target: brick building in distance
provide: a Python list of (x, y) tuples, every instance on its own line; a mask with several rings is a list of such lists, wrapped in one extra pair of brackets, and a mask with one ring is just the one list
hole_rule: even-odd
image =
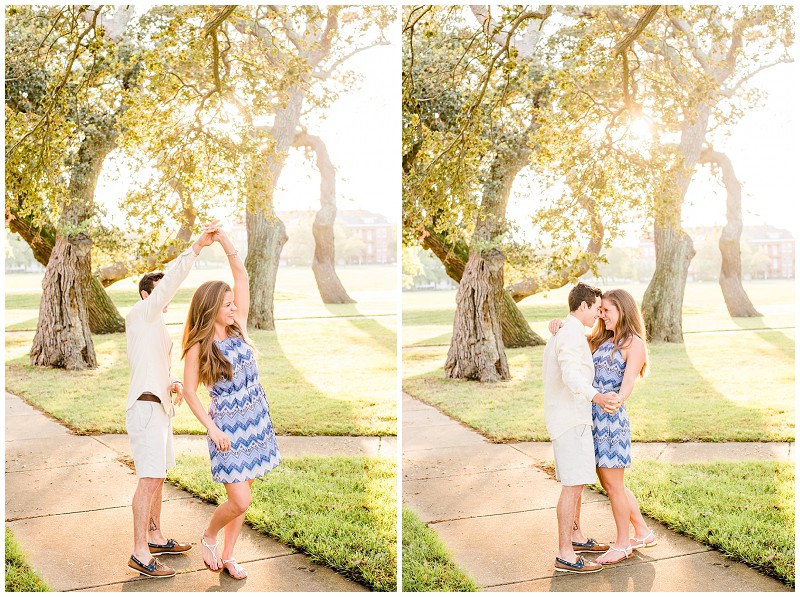
[[(743, 272), (745, 279), (793, 279), (795, 275), (795, 243), (792, 233), (788, 230), (779, 228), (769, 225), (752, 225), (743, 227), (741, 238), (742, 245), (748, 245), (753, 253), (760, 253), (769, 258), (759, 261), (762, 265), (756, 270), (749, 273)], [(696, 249), (709, 235), (714, 235), (714, 243), (718, 242), (722, 227), (694, 227), (685, 230), (691, 236)], [(655, 248), (651, 235), (640, 240), (639, 245), (639, 254), (642, 259), (655, 262)]]

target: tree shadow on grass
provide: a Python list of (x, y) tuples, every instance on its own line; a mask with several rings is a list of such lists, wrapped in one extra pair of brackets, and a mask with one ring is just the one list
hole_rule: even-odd
[[(772, 408), (736, 403), (737, 396), (729, 396), (716, 389), (711, 381), (693, 364), (684, 346), (675, 344), (651, 345), (651, 373), (646, 379), (639, 381), (626, 405), (630, 420), (634, 441), (760, 441), (783, 438), (785, 434), (777, 417), (785, 417)], [(446, 379), (442, 371), (443, 349), (415, 349), (413, 361), (409, 361), (410, 370), (415, 371), (403, 380), (404, 388), (418, 399), (436, 406), (448, 415), (461, 421), (493, 440), (510, 441), (546, 441), (541, 376), (542, 347), (508, 350), (512, 376), (510, 381), (497, 384), (488, 384)], [(746, 364), (721, 361), (720, 366), (740, 368)], [(752, 396), (754, 388), (742, 388), (742, 397)]]
[(259, 375), (271, 407), (270, 411), (276, 434), (298, 435), (369, 435), (362, 429), (358, 429), (353, 404), (333, 398), (309, 381), (286, 354), (282, 347), (276, 331), (257, 331), (249, 333), (259, 352)]
[(360, 312), (356, 304), (328, 305), (326, 303), (325, 307), (331, 314), (342, 319), (361, 331), (373, 338), (378, 346), (392, 355), (396, 355), (397, 341), (397, 335), (395, 331), (385, 326), (378, 321), (375, 316), (365, 315)]
[(751, 331), (759, 337), (774, 346), (785, 355), (793, 361), (795, 357), (795, 349), (794, 342), (787, 335), (788, 330), (772, 330), (770, 325), (764, 322), (764, 317), (758, 317), (754, 318), (731, 318), (734, 323), (743, 331)]
[[(765, 441), (768, 427), (763, 410), (738, 404), (714, 388), (712, 383), (702, 372), (696, 368), (683, 344), (651, 344), (651, 373), (646, 380), (646, 387), (637, 388), (626, 406), (630, 418), (634, 441)], [(719, 355), (720, 366), (731, 366), (725, 359), (726, 355)], [(741, 388), (742, 395), (750, 395), (755, 388)]]

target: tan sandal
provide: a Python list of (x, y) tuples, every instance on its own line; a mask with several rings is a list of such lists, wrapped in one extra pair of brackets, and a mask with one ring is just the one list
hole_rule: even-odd
[(204, 564), (208, 570), (217, 573), (221, 572), (221, 568), (220, 563), (216, 550), (218, 543), (210, 544), (206, 542), (204, 537), (205, 533), (203, 532), (201, 535), (201, 543), (202, 547), (208, 549), (211, 553), (213, 557), (215, 566), (218, 566), (218, 568), (214, 569), (203, 559)]
[[(247, 578), (247, 574), (246, 570), (237, 563), (235, 559), (231, 558), (232, 559), (223, 559), (222, 562), (223, 566), (223, 570), (232, 578), (236, 580), (243, 580)], [(226, 565), (232, 563), (235, 571), (240, 576), (236, 576), (230, 572)]]

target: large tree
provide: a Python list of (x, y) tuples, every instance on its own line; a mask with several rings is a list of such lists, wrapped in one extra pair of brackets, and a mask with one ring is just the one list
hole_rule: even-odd
[[(97, 308), (100, 300), (107, 298), (91, 277), (91, 229), (97, 213), (93, 195), (105, 157), (114, 149), (120, 132), (119, 121), (127, 106), (122, 96), (134, 84), (138, 69), (135, 57), (124, 50), (122, 40), (133, 10), (78, 7), (52, 8), (8, 7), (7, 11), (6, 82), (6, 220), (10, 229), (19, 233), (34, 246), (37, 258), (47, 258), (39, 317), (31, 354), (31, 364), (80, 369), (97, 366), (89, 326), (89, 301)], [(112, 329), (121, 321), (115, 309), (106, 308)]]
[[(248, 169), (251, 179), (246, 196), (248, 244), (247, 268), (250, 276), (251, 296), (250, 320), (256, 328), (274, 329), (273, 299), (280, 249), (286, 241), (285, 227), (274, 211), (272, 197), (289, 149), (293, 146), (300, 130), (304, 108), (324, 108), (334, 96), (325, 84), (348, 58), (377, 44), (385, 44), (384, 30), (394, 18), (389, 7), (319, 7), (315, 6), (277, 7), (255, 7), (245, 16), (235, 16), (234, 25), (236, 30), (256, 44), (274, 66), (278, 66), (288, 81), (269, 113), (272, 124), (262, 127), (253, 126), (251, 137), (254, 141), (268, 144), (271, 149), (269, 154)], [(316, 231), (315, 272), (324, 300), (345, 301), (349, 298), (333, 272), (333, 247), (325, 226), (333, 213), (329, 199), (323, 206)], [(255, 110), (252, 115), (266, 115)]]
[[(716, 130), (729, 129), (746, 108), (756, 99), (748, 84), (755, 74), (777, 63), (787, 60), (786, 49), (793, 41), (792, 6), (727, 7), (715, 6), (667, 7), (661, 11), (634, 44), (647, 74), (637, 77), (643, 94), (651, 93), (658, 101), (644, 107), (666, 134), (679, 134), (678, 152), (670, 170), (667, 193), (656, 198), (654, 229), (656, 252), (656, 271), (645, 293), (642, 306), (649, 339), (653, 341), (682, 342), (682, 305), (689, 263), (694, 253), (691, 239), (680, 227), (682, 205), (708, 139)], [(629, 22), (623, 15), (611, 9), (612, 21)]]
[[(130, 275), (162, 266), (187, 246), (202, 202), (188, 172), (193, 169), (186, 161), (172, 173), (161, 156), (182, 147), (185, 136), (171, 136), (172, 128), (163, 127), (142, 88), (149, 86), (155, 51), (146, 13), (137, 15), (134, 8), (12, 7), (7, 12), (6, 81), (6, 224), (29, 244), (37, 261), (49, 265), (59, 237), (69, 240), (70, 236), (92, 250), (70, 251), (74, 264), (57, 254), (51, 268), (77, 267), (82, 272), (91, 269), (90, 260), (100, 264), (86, 282), (73, 287), (70, 277), (46, 277), (40, 325), (62, 329), (50, 320), (61, 312), (83, 331), (66, 336), (74, 342), (62, 341), (51, 351), (34, 350), (36, 363), (59, 365), (63, 360), (59, 353), (88, 353), (89, 338), (85, 322), (92, 334), (124, 331), (124, 322), (104, 287)], [(134, 188), (120, 207), (124, 219), (116, 225), (103, 217), (108, 204), (106, 197), (95, 197), (99, 175), (127, 149), (136, 154), (147, 135), (158, 138), (157, 148), (144, 159), (123, 164), (120, 169), (137, 170), (141, 175), (130, 181)], [(152, 167), (161, 168), (160, 187), (141, 183), (142, 168)], [(199, 167), (211, 177), (219, 172), (196, 158)], [(202, 188), (215, 192), (220, 187), (207, 184)], [(195, 26), (195, 38), (200, 38), (200, 26)]]
[[(459, 285), (453, 340), (445, 369), (449, 376), (485, 380), (502, 379), (508, 376), (503, 349), (506, 337), (516, 338), (515, 330), (523, 330), (530, 339), (515, 345), (544, 343), (530, 331), (515, 302), (542, 290), (560, 287), (593, 268), (601, 249), (641, 207), (643, 194), (636, 191), (632, 181), (651, 170), (645, 157), (630, 153), (622, 143), (612, 143), (599, 153), (596, 145), (589, 149), (587, 129), (569, 136), (576, 143), (563, 143), (546, 121), (552, 114), (579, 113), (578, 103), (564, 104), (558, 93), (563, 85), (561, 78), (585, 34), (581, 30), (548, 21), (549, 10), (515, 7), (461, 9), (423, 6), (405, 8), (403, 105), (404, 109), (404, 242), (430, 248)], [(522, 176), (538, 178), (547, 193), (529, 195), (532, 235), (510, 225), (505, 215), (512, 189)], [(626, 211), (612, 208), (626, 202)], [(512, 282), (503, 289), (506, 274)]]
[[(274, 329), (273, 299), (280, 252), (287, 239), (285, 227), (275, 212), (273, 196), (288, 154), (312, 115), (321, 113), (336, 96), (335, 78), (350, 57), (375, 45), (388, 43), (382, 34), (394, 17), (389, 7), (241, 6), (210, 9), (206, 7), (184, 7), (178, 10), (176, 36), (170, 43), (175, 52), (160, 50), (165, 59), (156, 78), (158, 86), (149, 93), (181, 104), (196, 123), (184, 118), (177, 129), (203, 133), (188, 135), (189, 146), (210, 148), (223, 131), (213, 123), (222, 116), (229, 131), (225, 155), (218, 158), (228, 172), (240, 174), (230, 195), (234, 213), (244, 207), (248, 239), (248, 251), (245, 263), (251, 278), (251, 325), (261, 329)], [(317, 220), (315, 273), (323, 300), (334, 302), (349, 300), (333, 269), (332, 221), (335, 214), (335, 195), (329, 192), (330, 182), (322, 139), (307, 137), (319, 150), (317, 163), (324, 171), (321, 211)], [(192, 42), (192, 24), (203, 21), (204, 43)], [(154, 18), (151, 26), (165, 28), (163, 22)]]
[(694, 252), (691, 240), (681, 227), (682, 205), (705, 146), (718, 134), (729, 131), (744, 110), (756, 104), (756, 94), (748, 87), (750, 79), (761, 70), (786, 59), (785, 50), (792, 42), (791, 7), (722, 7), (716, 6), (597, 7), (564, 9), (563, 14), (582, 34), (558, 79), (556, 95), (562, 109), (549, 115), (542, 127), (542, 138), (554, 139), (555, 156), (568, 163), (581, 155), (592, 156), (603, 168), (622, 151), (630, 158), (637, 154), (647, 159), (637, 173), (644, 177), (638, 185), (645, 196), (640, 199), (653, 223), (653, 232), (656, 248), (656, 269), (643, 299), (643, 310), (650, 341), (682, 342), (682, 305), (688, 267)]

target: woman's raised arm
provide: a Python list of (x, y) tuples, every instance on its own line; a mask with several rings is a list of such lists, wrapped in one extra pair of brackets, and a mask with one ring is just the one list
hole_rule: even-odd
[(249, 285), (249, 278), (243, 260), (239, 255), (233, 243), (224, 231), (218, 230), (213, 237), (220, 243), (224, 249), (230, 265), (234, 280), (233, 290), (234, 296), (234, 303), (237, 309), (234, 316), (241, 327), (246, 331), (250, 300)]

